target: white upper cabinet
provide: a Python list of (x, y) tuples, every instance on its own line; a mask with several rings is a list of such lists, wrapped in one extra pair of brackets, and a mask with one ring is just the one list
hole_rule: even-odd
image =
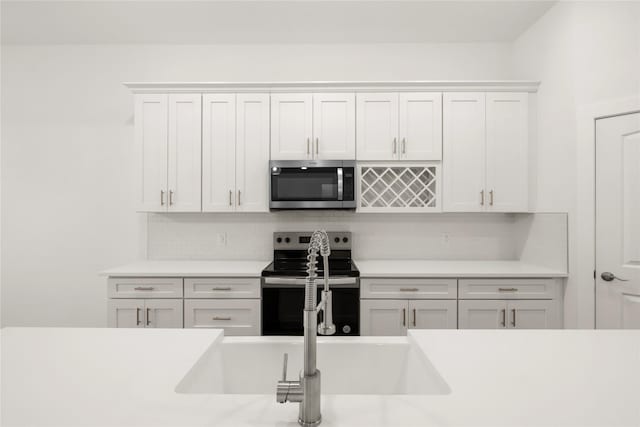
[(269, 173), (268, 168), (269, 154), (269, 94), (238, 94), (236, 100), (237, 116), (235, 177), (236, 185), (236, 210), (246, 212), (263, 212), (268, 211), (269, 186)]
[(399, 93), (399, 136), (398, 157), (402, 160), (440, 160), (442, 156), (442, 93), (426, 92), (422, 93)]
[(189, 212), (200, 211), (201, 121), (201, 94), (140, 94), (135, 97), (135, 138), (140, 168), (140, 181), (138, 189), (138, 210), (144, 212)]
[(313, 159), (351, 160), (355, 159), (355, 95), (351, 93), (318, 93), (313, 95)]
[(380, 93), (361, 93), (357, 95), (357, 117), (356, 121), (357, 135), (357, 159), (365, 161), (410, 160), (415, 161), (440, 160), (442, 156), (442, 92), (390, 93)]
[(398, 93), (358, 93), (357, 97), (356, 116), (356, 133), (357, 159), (365, 161), (397, 160), (398, 152)]
[(526, 93), (486, 93), (486, 104), (487, 125), (486, 134), (486, 189), (489, 194), (489, 211), (511, 212), (526, 211), (528, 207), (528, 97)]
[(143, 212), (161, 212), (166, 211), (167, 194), (167, 155), (168, 111), (168, 94), (144, 94), (135, 96), (135, 137), (136, 155), (138, 163), (137, 198), (137, 210)]
[(444, 145), (443, 162), (443, 210), (448, 211), (472, 211), (481, 210), (483, 206), (485, 170), (485, 93), (444, 93), (443, 121)]
[(268, 210), (268, 172), (269, 150), (269, 94), (210, 94), (203, 97), (203, 143), (202, 147), (203, 157), (203, 211), (208, 212), (242, 211), (247, 212), (263, 212)]
[(271, 95), (271, 160), (291, 160), (312, 159), (312, 145), (313, 131), (312, 124), (313, 98), (312, 94), (300, 93), (280, 93)]
[(203, 140), (202, 147), (203, 162), (202, 185), (202, 193), (203, 197), (202, 210), (210, 212), (233, 211), (235, 204), (235, 165), (236, 117), (236, 94), (204, 94), (202, 114), (203, 119), (202, 136)]
[(443, 211), (452, 211), (527, 212), (528, 205), (528, 94), (500, 92), (496, 93), (444, 93), (443, 118), (443, 145), (444, 149), (443, 162)]
[(298, 160), (327, 159), (342, 160), (355, 159), (355, 95), (351, 93), (328, 93), (306, 94), (302, 93), (288, 94), (271, 94), (271, 160)]
[(201, 102), (202, 98), (200, 94), (169, 94), (168, 174), (168, 194), (167, 199), (169, 212), (197, 212), (201, 210)]

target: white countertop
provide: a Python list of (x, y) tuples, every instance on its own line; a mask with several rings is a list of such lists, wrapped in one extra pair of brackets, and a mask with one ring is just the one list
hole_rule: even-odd
[(542, 278), (561, 277), (568, 277), (568, 272), (516, 261), (478, 260), (477, 261), (465, 260), (460, 261), (454, 260), (353, 260), (360, 271), (361, 277), (421, 277), (481, 278), (485, 277), (494, 278), (504, 277), (515, 278), (521, 277), (532, 278), (538, 277)]
[(163, 261), (150, 260), (136, 262), (102, 271), (99, 275), (115, 277), (124, 277), (128, 276), (135, 277), (241, 277), (260, 277), (262, 270), (272, 261), (252, 260), (189, 261), (191, 260), (171, 261)]
[[(447, 395), (343, 396), (322, 396), (323, 426), (630, 426), (640, 426), (640, 331), (587, 331), (565, 330), (530, 331), (450, 330), (431, 331), (409, 331), (452, 391)], [(7, 328), (2, 330), (2, 426), (296, 426), (298, 404), (276, 404), (275, 395), (243, 395), (179, 394), (174, 392), (175, 387), (204, 352), (222, 336), (218, 330)]]

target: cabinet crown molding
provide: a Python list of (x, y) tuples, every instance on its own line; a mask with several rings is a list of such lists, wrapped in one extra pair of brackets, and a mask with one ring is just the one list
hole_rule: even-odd
[(165, 93), (178, 92), (182, 93), (231, 92), (235, 93), (250, 92), (267, 92), (271, 93), (286, 92), (365, 92), (387, 91), (408, 92), (414, 91), (481, 92), (525, 92), (536, 93), (540, 84), (538, 81), (504, 80), (434, 80), (432, 81), (308, 81), (276, 82), (124, 82), (123, 84), (134, 93)]

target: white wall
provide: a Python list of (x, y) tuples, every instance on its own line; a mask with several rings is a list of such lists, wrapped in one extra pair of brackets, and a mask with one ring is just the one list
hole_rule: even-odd
[(632, 2), (559, 2), (515, 41), (513, 47), (513, 69), (515, 78), (542, 80), (538, 95), (537, 156), (537, 180), (534, 198), (538, 211), (569, 211), (569, 233), (571, 237), (569, 250), (570, 272), (565, 300), (565, 326), (571, 327), (593, 328), (593, 281), (577, 277), (592, 277), (593, 256), (583, 256), (579, 248), (585, 244), (577, 226), (580, 219), (588, 213), (578, 209), (577, 191), (580, 184), (578, 167), (593, 167), (579, 163), (583, 150), (591, 150), (593, 146), (577, 140), (578, 113), (585, 105), (640, 94), (640, 4)]
[[(120, 83), (126, 81), (375, 80), (500, 79), (511, 78), (510, 44), (484, 44), (250, 45), (183, 46), (177, 45), (91, 45), (2, 46), (2, 325), (11, 326), (104, 326), (106, 322), (105, 281), (96, 275), (99, 270), (134, 260), (146, 251), (145, 216), (134, 213), (132, 145), (132, 95)], [(429, 216), (424, 223), (440, 221)]]

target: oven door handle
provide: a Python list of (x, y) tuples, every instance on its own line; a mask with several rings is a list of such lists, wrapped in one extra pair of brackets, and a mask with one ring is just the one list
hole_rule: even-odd
[(338, 201), (343, 201), (344, 188), (343, 169), (342, 167), (338, 167), (337, 170), (337, 191)]
[[(284, 278), (280, 277), (265, 277), (263, 280), (263, 288), (299, 288), (305, 285), (306, 279), (303, 277), (298, 277), (294, 278), (288, 277)], [(329, 278), (329, 286), (333, 288), (358, 288), (358, 279), (354, 277), (346, 277), (344, 278)], [(322, 276), (316, 279), (317, 286), (322, 286), (323, 282)]]

